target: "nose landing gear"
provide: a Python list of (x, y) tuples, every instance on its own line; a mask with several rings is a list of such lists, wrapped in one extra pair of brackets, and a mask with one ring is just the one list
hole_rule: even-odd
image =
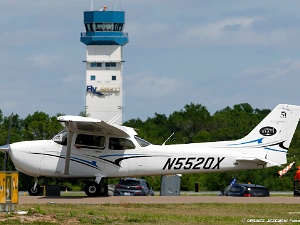
[(36, 196), (40, 195), (40, 194), (42, 190), (42, 189), (38, 183), (39, 181), (39, 179), (36, 179), (35, 183), (29, 186), (31, 187), (28, 188), (28, 192), (30, 196)]

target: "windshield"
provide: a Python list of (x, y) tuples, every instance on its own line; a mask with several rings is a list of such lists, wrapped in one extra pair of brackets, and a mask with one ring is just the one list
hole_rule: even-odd
[(67, 141), (68, 131), (67, 129), (64, 129), (53, 137), (52, 140), (58, 144), (63, 145), (67, 146), (65, 145), (67, 145)]
[(136, 141), (138, 142), (141, 147), (145, 147), (150, 145), (151, 143), (148, 142), (137, 136), (135, 136)]

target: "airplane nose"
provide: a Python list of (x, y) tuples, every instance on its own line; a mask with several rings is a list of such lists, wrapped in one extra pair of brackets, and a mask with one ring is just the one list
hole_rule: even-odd
[(39, 175), (39, 169), (41, 165), (39, 164), (43, 156), (43, 154), (37, 154), (42, 152), (42, 150), (41, 145), (42, 147), (42, 142), (40, 141), (26, 141), (22, 142), (19, 142), (11, 144), (9, 153), (13, 163), (14, 163), (16, 169), (26, 174), (33, 176), (35, 176)]

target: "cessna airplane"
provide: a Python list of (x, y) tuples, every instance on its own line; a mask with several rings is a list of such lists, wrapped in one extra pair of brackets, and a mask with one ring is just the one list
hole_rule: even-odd
[(153, 145), (139, 137), (133, 128), (115, 125), (97, 119), (75, 116), (59, 116), (58, 121), (66, 128), (50, 140), (27, 141), (10, 144), (0, 147), (1, 151), (9, 154), (17, 170), (37, 178), (35, 183), (29, 189), (30, 195), (38, 195), (41, 189), (38, 183), (40, 177), (67, 178), (94, 178), (94, 180), (87, 183), (85, 187), (86, 196), (103, 196), (108, 194), (107, 178), (153, 175), (187, 174), (205, 172), (214, 172), (235, 170), (254, 169), (276, 166), (287, 163), (286, 155), (299, 120), (300, 114), (300, 106), (280, 104), (255, 127), (248, 135), (241, 139), (232, 141), (167, 145)]

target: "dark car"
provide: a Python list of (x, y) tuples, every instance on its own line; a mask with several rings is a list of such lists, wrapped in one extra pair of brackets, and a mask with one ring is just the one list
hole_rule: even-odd
[(154, 193), (146, 180), (142, 179), (128, 178), (122, 178), (118, 181), (120, 182), (115, 186), (114, 192), (114, 196), (154, 196)]
[(221, 191), (220, 196), (231, 196), (250, 197), (268, 197), (270, 196), (268, 188), (264, 186), (253, 184), (241, 184), (235, 183), (237, 184), (227, 186), (224, 190)]

